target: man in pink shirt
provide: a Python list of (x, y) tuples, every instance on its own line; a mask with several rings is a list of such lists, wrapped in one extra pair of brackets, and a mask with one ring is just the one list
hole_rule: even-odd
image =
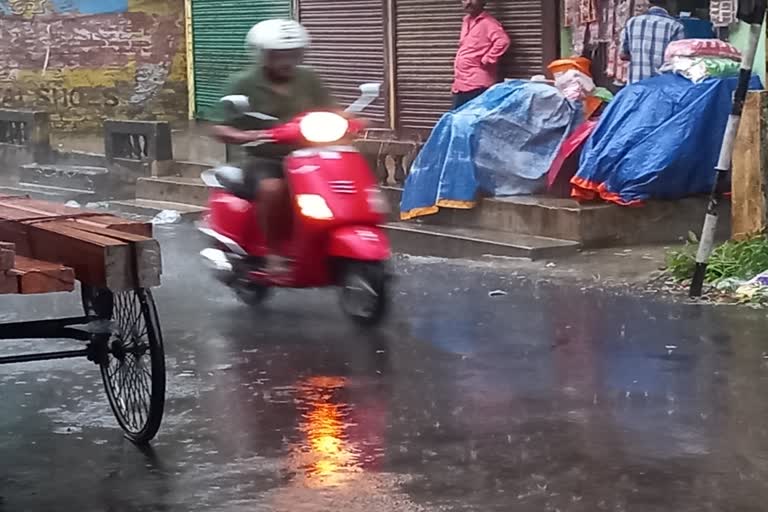
[(454, 97), (454, 108), (457, 108), (479, 96), (498, 81), (498, 63), (500, 59), (510, 46), (510, 40), (499, 21), (485, 11), (486, 0), (461, 0), (467, 16), (464, 18), (461, 32), (459, 49), (455, 61), (455, 77), (452, 90)]

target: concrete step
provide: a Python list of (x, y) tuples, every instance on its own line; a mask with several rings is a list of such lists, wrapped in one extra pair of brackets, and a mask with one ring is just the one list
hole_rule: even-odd
[(150, 177), (146, 178), (139, 178), (137, 182), (136, 199), (159, 201), (178, 203), (196, 206), (206, 206), (208, 198), (208, 189), (199, 177), (192, 178), (188, 177)]
[(15, 186), (0, 187), (0, 195), (11, 195), (28, 196), (34, 199), (46, 200), (59, 202), (76, 201), (81, 204), (85, 204), (96, 200), (96, 194), (90, 191), (30, 184), (19, 184)]
[[(671, 201), (650, 201), (642, 207), (623, 207), (602, 202), (580, 203), (574, 200), (537, 196), (519, 196), (515, 197), (483, 199), (476, 209), (466, 210), (443, 208), (435, 215), (421, 217), (410, 222), (433, 226), (460, 226), (465, 228), (486, 229), (564, 240), (573, 240), (585, 247), (603, 247), (635, 245), (673, 243), (686, 238), (689, 231), (700, 231), (706, 209), (707, 200), (703, 196)], [(722, 222), (718, 223), (718, 239), (728, 239), (730, 231), (730, 203), (726, 201), (722, 210)], [(390, 187), (387, 192), (394, 214), (392, 220), (398, 220), (401, 191)]]
[(141, 199), (129, 200), (109, 201), (106, 207), (117, 212), (148, 217), (153, 217), (162, 211), (167, 210), (171, 210), (179, 212), (182, 218), (192, 220), (199, 218), (208, 209), (203, 207), (186, 204), (172, 202)]
[(94, 167), (106, 167), (108, 162), (104, 154), (94, 153), (81, 151), (63, 150), (58, 149), (53, 151), (50, 162), (60, 165), (89, 166)]
[(395, 251), (418, 256), (429, 256), (449, 258), (477, 258), (489, 255), (498, 256), (527, 258), (532, 260), (556, 258), (572, 255), (579, 251), (581, 244), (572, 241), (517, 234), (481, 229), (473, 229), (399, 222), (392, 222), (385, 225), (390, 237)]
[(182, 161), (174, 161), (171, 168), (174, 176), (177, 176), (189, 178), (199, 178), (203, 171), (210, 169), (214, 166), (211, 165)]
[(19, 183), (23, 185), (29, 185), (64, 188), (68, 189), (94, 192), (108, 189), (109, 172), (107, 168), (75, 165), (58, 165), (33, 163), (21, 166), (19, 176)]

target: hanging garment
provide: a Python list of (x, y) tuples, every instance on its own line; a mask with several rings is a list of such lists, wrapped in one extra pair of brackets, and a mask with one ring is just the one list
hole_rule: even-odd
[(600, 43), (609, 43), (612, 39), (614, 34), (613, 11), (614, 0), (598, 0), (597, 8), (598, 20), (597, 36), (595, 42)]
[(620, 82), (625, 82), (628, 74), (628, 67), (626, 62), (621, 59), (621, 43), (623, 30), (631, 16), (632, 5), (631, 0), (616, 0), (613, 9), (613, 35), (609, 44), (608, 53), (608, 58), (607, 75)]
[(569, 28), (573, 28), (579, 25), (579, 0), (565, 0), (564, 7), (564, 18), (563, 25)]
[(596, 0), (579, 0), (579, 7), (580, 23), (585, 24), (592, 23), (597, 21), (597, 11)]
[(726, 27), (737, 21), (738, 0), (710, 0), (710, 20), (715, 27)]

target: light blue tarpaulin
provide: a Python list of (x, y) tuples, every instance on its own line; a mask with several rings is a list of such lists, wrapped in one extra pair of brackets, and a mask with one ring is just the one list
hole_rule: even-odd
[(401, 205), (401, 216), (405, 219), (436, 213), (439, 207), (472, 208), (479, 192), (494, 196), (533, 194), (543, 191), (546, 185), (546, 175), (562, 143), (572, 129), (583, 117), (581, 109), (573, 105), (555, 88), (547, 84), (524, 81), (507, 81), (492, 88), (484, 94), (455, 111), (443, 115), (413, 165), (406, 182)]

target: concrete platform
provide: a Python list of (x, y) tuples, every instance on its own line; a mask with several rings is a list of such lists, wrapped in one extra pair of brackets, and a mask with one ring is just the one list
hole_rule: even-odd
[(178, 203), (196, 206), (206, 206), (208, 198), (208, 192), (207, 188), (199, 177), (177, 177), (161, 177), (139, 178), (137, 182), (136, 197), (138, 199)]
[(573, 241), (559, 240), (535, 236), (500, 232), (484, 229), (475, 229), (462, 227), (436, 226), (402, 222), (393, 222), (385, 225), (395, 251), (416, 256), (431, 256), (449, 258), (477, 258), (489, 255), (526, 258), (533, 260), (557, 258), (575, 254), (580, 248), (580, 244)]
[(141, 199), (136, 199), (132, 200), (108, 201), (108, 208), (117, 212), (148, 217), (152, 217), (165, 210), (171, 210), (179, 212), (182, 218), (186, 220), (194, 220), (200, 217), (208, 208), (173, 202)]
[[(517, 197), (484, 199), (478, 208), (470, 210), (441, 209), (437, 214), (416, 219), (410, 222), (426, 225), (445, 226), (458, 226), (471, 229), (486, 229), (556, 239), (576, 241), (584, 247), (605, 247), (677, 242), (686, 238), (689, 231), (700, 232), (708, 200), (702, 196), (674, 201), (651, 201), (642, 207), (625, 207), (604, 203), (581, 204), (574, 200), (534, 196)], [(725, 240), (730, 234), (730, 202), (724, 202), (722, 209), (718, 237)], [(387, 189), (393, 211), (397, 216), (401, 191), (397, 189)]]
[(0, 195), (7, 195), (28, 196), (34, 199), (53, 201), (59, 202), (76, 201), (81, 204), (97, 200), (96, 194), (91, 191), (59, 187), (28, 184), (19, 184), (17, 185), (0, 187)]
[(68, 189), (91, 192), (96, 192), (109, 186), (109, 170), (104, 167), (98, 167), (79, 165), (63, 165), (41, 164), (34, 163), (21, 166), (19, 174), (19, 184), (24, 187), (29, 185)]
[[(706, 198), (693, 198), (676, 201), (654, 201), (641, 208), (629, 208), (603, 203), (580, 204), (574, 200), (532, 196), (484, 199), (474, 210), (441, 209), (438, 214), (402, 223), (397, 218), (401, 190), (386, 189), (393, 208), (392, 222), (387, 225), (396, 251), (417, 255), (456, 258), (471, 258), (491, 255), (537, 259), (551, 259), (572, 255), (583, 248), (609, 247), (676, 243), (686, 238), (689, 231), (699, 232), (706, 205)], [(137, 184), (137, 199), (143, 202), (124, 205), (134, 210), (145, 209), (154, 213), (164, 209), (182, 210), (182, 204), (201, 209), (207, 204), (208, 190), (199, 177), (195, 176), (201, 169), (198, 165), (182, 166), (187, 176), (140, 178)], [(728, 208), (724, 208), (719, 236), (722, 240), (728, 237), (730, 224)], [(200, 210), (193, 210), (192, 215), (199, 215)]]

